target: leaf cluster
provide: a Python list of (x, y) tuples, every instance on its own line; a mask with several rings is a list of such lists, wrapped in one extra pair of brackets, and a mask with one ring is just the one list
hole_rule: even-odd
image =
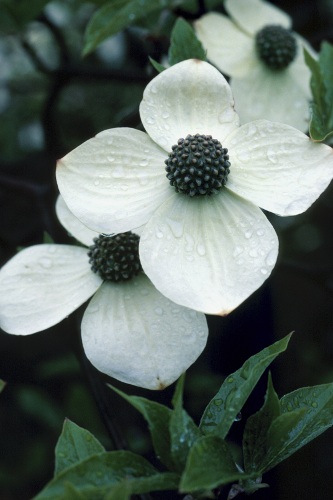
[(38, 495), (35, 500), (58, 499), (78, 499), (129, 500), (133, 494), (142, 494), (154, 491), (175, 490), (181, 493), (190, 493), (193, 498), (214, 498), (220, 487), (230, 484), (238, 492), (251, 493), (267, 485), (261, 483), (261, 476), (333, 425), (333, 383), (299, 389), (279, 399), (269, 374), (265, 400), (261, 409), (247, 419), (243, 437), (243, 464), (236, 463), (231, 447), (227, 439), (230, 429), (259, 379), (274, 359), (286, 349), (290, 339), (289, 335), (246, 360), (241, 368), (226, 378), (217, 393), (208, 404), (198, 426), (183, 407), (184, 375), (177, 383), (172, 401), (172, 408), (139, 396), (130, 396), (114, 387), (109, 387), (139, 411), (147, 422), (156, 455), (161, 463), (160, 470), (140, 456), (129, 451), (106, 451), (100, 442), (89, 432), (66, 419), (55, 451), (56, 461), (54, 477)]
[(314, 57), (310, 52), (304, 49), (304, 55), (306, 63), (310, 69), (312, 74), (310, 83), (313, 99), (311, 108), (312, 114), (310, 125), (310, 135), (313, 140), (318, 141), (323, 141), (329, 138), (333, 133), (333, 46), (327, 42), (322, 42), (321, 49), (318, 58)]

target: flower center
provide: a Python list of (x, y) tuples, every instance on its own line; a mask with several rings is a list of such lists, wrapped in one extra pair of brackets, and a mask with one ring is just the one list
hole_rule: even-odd
[(139, 258), (138, 246), (139, 244), (139, 236), (129, 232), (112, 236), (100, 235), (94, 239), (94, 245), (90, 246), (88, 253), (92, 271), (99, 275), (102, 279), (114, 282), (125, 281), (131, 279), (142, 271), (142, 267)]
[(297, 51), (297, 46), (295, 38), (290, 31), (278, 25), (268, 25), (258, 32), (256, 35), (255, 41), (257, 53), (260, 59), (271, 69), (277, 70), (286, 68), (295, 59)]
[(186, 194), (190, 196), (207, 195), (216, 194), (226, 183), (229, 172), (230, 163), (227, 149), (222, 147), (221, 143), (209, 135), (195, 134), (197, 135), (189, 135), (184, 139), (179, 139), (177, 145), (172, 146), (172, 151), (166, 161), (166, 176), (177, 192)]

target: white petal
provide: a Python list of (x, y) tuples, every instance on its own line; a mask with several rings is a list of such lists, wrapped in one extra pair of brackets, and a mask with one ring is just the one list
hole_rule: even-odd
[(329, 146), (312, 142), (305, 134), (287, 125), (260, 120), (243, 126), (234, 133), (225, 141), (225, 145), (228, 149), (231, 165), (227, 184), (228, 188), (256, 204), (262, 208), (280, 215), (294, 215), (305, 211), (319, 196), (327, 187), (333, 176), (333, 157), (332, 150)]
[(191, 199), (184, 195), (178, 195), (164, 203), (148, 223), (142, 235), (140, 243), (140, 257), (143, 269), (158, 289), (166, 296), (177, 303), (210, 314), (226, 315), (234, 309), (258, 288), (268, 277), (275, 263), (278, 250), (278, 241), (274, 230), (260, 209), (224, 188), (219, 194), (206, 197)]
[(198, 38), (202, 43), (207, 52), (207, 58), (223, 72), (234, 77), (242, 77), (248, 73), (254, 66), (258, 64), (258, 59), (255, 50), (253, 38), (242, 31), (230, 20), (225, 16), (221, 14), (211, 12), (203, 16), (193, 24)]
[(100, 234), (88, 228), (77, 219), (68, 208), (63, 199), (61, 195), (59, 195), (56, 204), (56, 213), (59, 220), (65, 229), (74, 237), (80, 242), (87, 246), (93, 245), (93, 239)]
[(87, 358), (101, 371), (123, 382), (150, 389), (162, 389), (177, 379), (197, 358), (205, 347), (208, 333), (207, 324), (204, 315), (176, 305), (159, 293), (145, 275), (141, 274), (131, 281), (117, 284), (104, 283), (90, 302), (82, 320), (82, 339)]
[[(279, 71), (271, 71), (258, 61), (258, 65), (242, 79), (232, 78), (231, 82), (231, 86), (235, 100), (235, 106), (239, 115), (242, 124), (259, 119), (266, 119), (277, 122), (285, 123), (306, 132), (309, 125), (309, 90), (305, 91), (304, 79), (302, 82), (296, 71), (289, 69)], [(299, 76), (303, 76), (301, 72)]]
[(127, 231), (145, 224), (154, 211), (172, 192), (165, 175), (164, 161), (167, 157), (166, 153), (153, 143), (147, 134), (138, 130), (126, 128), (118, 128), (104, 131), (81, 145), (58, 162), (57, 171), (57, 180), (60, 192), (69, 209), (86, 226), (101, 233), (118, 233)]
[(98, 288), (101, 284), (102, 280), (90, 270), (86, 249), (73, 246), (49, 244), (43, 244), (30, 247), (21, 251), (6, 264), (0, 271), (0, 287), (1, 291), (0, 304), (0, 325), (6, 332), (19, 335), (28, 335), (48, 328), (58, 323), (85, 302)]
[(254, 34), (266, 25), (275, 24), (281, 25), (282, 27), (289, 28), (291, 27), (291, 18), (286, 13), (269, 3), (259, 0), (226, 0), (224, 5), (228, 13), (239, 26), (246, 32), (250, 34)]
[(233, 107), (233, 100), (229, 84), (216, 68), (205, 62), (191, 59), (179, 63), (162, 72), (149, 83), (144, 92), (143, 99), (140, 105), (140, 113), (142, 122), (146, 130), (153, 140), (167, 151), (171, 151), (171, 147), (176, 144), (179, 138), (183, 138), (187, 135), (199, 133), (211, 135), (222, 142), (225, 136), (237, 127), (239, 121)]

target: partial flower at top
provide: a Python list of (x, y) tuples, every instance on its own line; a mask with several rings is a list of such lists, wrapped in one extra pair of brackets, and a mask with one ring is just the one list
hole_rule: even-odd
[(93, 365), (101, 371), (123, 382), (150, 389), (162, 389), (177, 379), (200, 355), (206, 344), (208, 329), (204, 315), (175, 304), (162, 295), (142, 272), (138, 254), (139, 236), (130, 232), (113, 236), (99, 235), (82, 225), (69, 211), (63, 200), (59, 198), (57, 202), (57, 214), (64, 227), (83, 244), (90, 245), (89, 249), (79, 246), (51, 244), (43, 244), (30, 247), (21, 251), (0, 270), (0, 325), (3, 330), (16, 335), (28, 335), (48, 328), (60, 322), (93, 295), (84, 314), (81, 327), (82, 342), (86, 355)]
[(239, 127), (238, 117), (234, 110), (230, 87), (219, 71), (208, 63), (197, 60), (187, 60), (168, 68), (152, 80), (145, 89), (139, 112), (147, 133), (128, 128), (117, 128), (105, 131), (81, 145), (57, 163), (57, 180), (61, 193), (72, 212), (87, 226), (97, 231), (124, 232), (145, 224), (139, 246), (141, 265), (159, 291), (176, 303), (211, 314), (228, 314), (263, 284), (274, 267), (278, 252), (278, 240), (275, 231), (259, 207), (281, 215), (293, 215), (305, 211), (326, 188), (333, 176), (333, 155), (330, 147), (313, 142), (303, 133), (287, 125), (260, 120)]
[(226, 0), (224, 5), (232, 20), (221, 14), (212, 12), (204, 15), (194, 25), (198, 37), (207, 51), (207, 57), (219, 69), (231, 77), (230, 85), (234, 96), (236, 109), (242, 123), (263, 118), (288, 124), (306, 132), (309, 125), (310, 77), (311, 73), (304, 61), (303, 46), (313, 53), (311, 46), (297, 34), (291, 31), (291, 18), (285, 13), (274, 6), (261, 0)]

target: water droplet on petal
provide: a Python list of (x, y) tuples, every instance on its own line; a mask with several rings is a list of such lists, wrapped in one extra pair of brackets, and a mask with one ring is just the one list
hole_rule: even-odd
[(261, 229), (257, 229), (256, 234), (259, 236), (263, 236), (265, 234), (265, 230), (260, 228)]
[(183, 234), (183, 224), (181, 221), (169, 218), (166, 221), (173, 234), (176, 238), (180, 238)]
[(155, 311), (155, 312), (158, 316), (162, 316), (164, 312), (162, 308), (160, 307), (156, 307), (154, 311)]
[(263, 275), (267, 275), (268, 274), (268, 270), (266, 268), (262, 267), (260, 270)]
[(52, 260), (48, 258), (42, 258), (41, 260), (40, 258), (40, 263), (42, 267), (48, 269), (52, 267)]
[(141, 161), (140, 164), (141, 167), (146, 167), (148, 164), (148, 159), (145, 159)]
[(155, 123), (155, 119), (152, 117), (150, 116), (146, 118), (146, 121), (148, 124), (152, 124), (151, 125)]
[(274, 265), (276, 261), (276, 254), (275, 250), (271, 250), (267, 256), (266, 258), (266, 262), (267, 266), (274, 266)]
[(246, 230), (244, 234), (244, 235), (246, 239), (250, 239), (251, 238), (253, 233), (252, 230)]
[(201, 243), (197, 245), (197, 252), (200, 256), (204, 256), (206, 253), (206, 249), (204, 244)]

